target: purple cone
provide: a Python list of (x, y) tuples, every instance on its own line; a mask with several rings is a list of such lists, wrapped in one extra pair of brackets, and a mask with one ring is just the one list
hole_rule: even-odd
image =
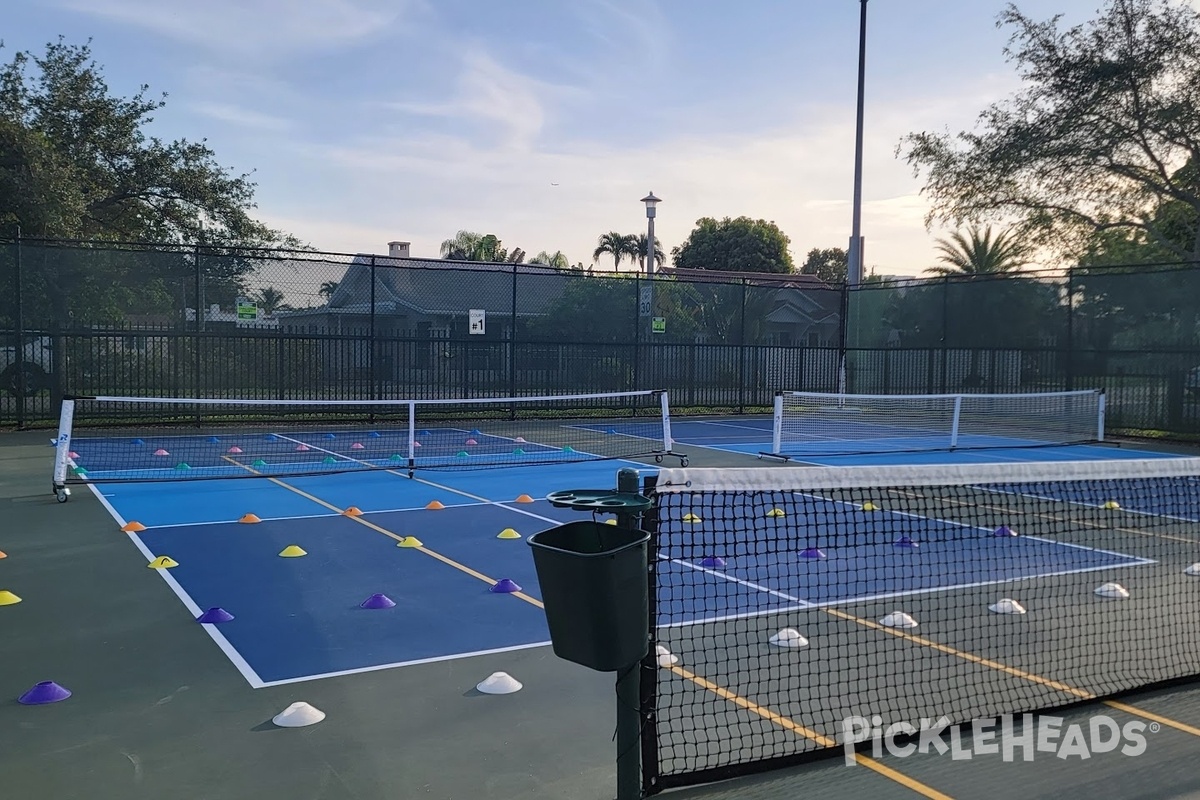
[(700, 561), (700, 566), (704, 568), (722, 568), (726, 566), (726, 562), (722, 558), (713, 556), (714, 557), (706, 557)]
[(1018, 535), (1007, 526), (1001, 526), (996, 529), (993, 535), (996, 537), (1014, 537)]
[(914, 541), (911, 537), (904, 535), (897, 539), (894, 543), (894, 547), (907, 548), (915, 548), (919, 547), (918, 543)]
[(506, 578), (500, 580), (490, 588), (490, 591), (494, 593), (512, 593), (521, 591), (521, 587), (512, 580)]
[(800, 553), (800, 557), (806, 559), (823, 559), (827, 556), (819, 549), (814, 547), (805, 549)]
[(378, 593), (371, 596), (360, 605), (365, 609), (385, 609), (394, 607), (396, 603), (384, 594)]
[(34, 705), (47, 704), (61, 701), (70, 697), (72, 692), (52, 681), (45, 681), (38, 683), (18, 698), (18, 702), (25, 705)]
[(218, 607), (213, 607), (201, 614), (196, 620), (200, 623), (216, 624), (227, 622), (233, 620), (234, 616), (222, 608)]

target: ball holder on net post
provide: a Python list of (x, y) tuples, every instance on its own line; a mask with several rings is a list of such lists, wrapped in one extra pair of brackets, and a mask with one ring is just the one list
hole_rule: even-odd
[(547, 498), (556, 507), (584, 512), (616, 514), (617, 525), (609, 525), (594, 519), (570, 522), (529, 537), (555, 655), (598, 671), (616, 672), (617, 715), (616, 726), (617, 764), (617, 800), (636, 800), (641, 797), (640, 754), (640, 664), (649, 651), (648, 543), (651, 535), (638, 527), (643, 514), (651, 507), (651, 499), (639, 493), (638, 470), (625, 468), (618, 471), (616, 490), (570, 490), (551, 493)]

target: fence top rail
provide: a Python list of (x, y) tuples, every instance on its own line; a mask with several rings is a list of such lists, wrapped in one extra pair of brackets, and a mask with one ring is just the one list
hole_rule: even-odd
[(197, 398), (71, 395), (63, 398), (72, 401), (94, 401), (112, 403), (181, 405), (274, 406), (371, 407), (391, 407), (413, 405), (464, 405), (496, 403), (520, 403), (621, 399), (662, 394), (663, 390), (642, 390), (636, 391), (561, 395), (431, 399), (416, 399), (404, 398), (363, 400), (287, 399), (219, 398)]

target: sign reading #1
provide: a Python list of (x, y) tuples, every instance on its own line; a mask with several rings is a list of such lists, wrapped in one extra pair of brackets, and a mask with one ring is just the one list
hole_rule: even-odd
[(468, 314), (469, 318), (469, 333), (481, 335), (485, 334), (485, 310), (481, 309), (471, 309)]

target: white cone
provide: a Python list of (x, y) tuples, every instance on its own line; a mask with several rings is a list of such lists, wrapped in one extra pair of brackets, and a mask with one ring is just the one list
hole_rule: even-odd
[(663, 668), (673, 666), (679, 663), (679, 658), (673, 654), (664, 646), (660, 644), (656, 646), (656, 654), (658, 666)]
[(799, 648), (807, 646), (809, 643), (807, 639), (800, 634), (797, 630), (790, 628), (785, 628), (770, 637), (769, 642), (773, 645), (790, 648)]
[(1200, 563), (1195, 563), (1190, 566), (1185, 570), (1185, 574), (1192, 576), (1200, 576)]
[(1005, 598), (988, 607), (990, 611), (1000, 614), (1026, 614), (1026, 609), (1018, 602), (1009, 598)]
[(1110, 582), (1102, 585), (1095, 590), (1095, 594), (1103, 597), (1117, 599), (1126, 599), (1130, 596), (1128, 590), (1116, 583)]
[(880, 624), (886, 627), (901, 628), (915, 628), (918, 624), (913, 617), (903, 612), (893, 612), (880, 620)]
[(290, 728), (304, 727), (318, 723), (325, 719), (326, 714), (305, 702), (295, 702), (273, 718), (273, 723), (279, 727)]
[(503, 695), (517, 692), (522, 688), (522, 684), (506, 673), (502, 672), (495, 672), (476, 686), (476, 690), (486, 694)]

